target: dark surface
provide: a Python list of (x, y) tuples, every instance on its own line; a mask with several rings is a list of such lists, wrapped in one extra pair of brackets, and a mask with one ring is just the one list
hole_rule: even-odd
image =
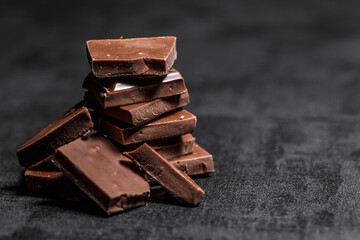
[[(100, 4), (85, 2), (59, 2), (56, 6), (46, 3), (7, 1), (0, 1), (1, 56), (0, 61), (1, 82), (0, 95), (1, 140), (0, 151), (0, 236), (5, 238), (79, 238), (168, 239), (309, 239), (358, 239), (360, 232), (360, 29), (359, 1), (234, 1), (217, 4), (206, 1), (179, 1), (175, 4), (153, 1), (113, 1)], [(81, 82), (89, 71), (85, 50), (85, 41), (89, 39), (118, 37), (122, 35), (128, 37), (167, 35), (178, 35), (178, 59), (174, 65), (183, 74), (190, 93), (191, 102), (187, 109), (198, 116), (198, 125), (195, 134), (198, 143), (214, 155), (216, 174), (195, 181), (207, 192), (199, 207), (187, 208), (176, 204), (170, 199), (105, 218), (95, 204), (73, 204), (29, 195), (21, 179), (24, 170), (18, 165), (15, 153), (16, 149), (79, 100), (83, 93)]]

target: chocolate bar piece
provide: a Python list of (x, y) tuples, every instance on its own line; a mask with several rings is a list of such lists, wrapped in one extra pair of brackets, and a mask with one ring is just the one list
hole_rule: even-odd
[[(80, 201), (88, 197), (66, 177), (63, 172), (48, 166), (39, 170), (31, 170), (27, 169), (25, 172), (25, 178), (30, 191), (41, 194), (58, 194), (62, 198), (66, 200), (76, 201)], [(214, 172), (214, 168), (212, 156), (195, 143), (193, 153), (179, 157), (169, 161), (172, 165), (190, 176), (197, 176), (209, 173)], [(154, 181), (149, 175), (145, 174), (144, 176), (147, 181), (150, 182)], [(120, 161), (128, 161), (129, 159), (122, 155), (119, 159)], [(151, 197), (154, 195), (151, 189)]]
[(172, 68), (168, 75), (163, 77), (144, 81), (140, 79), (128, 81), (124, 80), (120, 82), (108, 81), (102, 83), (91, 74), (88, 74), (83, 83), (83, 88), (87, 88), (102, 109), (113, 107), (121, 106), (138, 103), (151, 101), (152, 100), (185, 93), (187, 90), (183, 78), (179, 72)]
[(29, 168), (31, 168), (43, 162), (51, 159), (57, 148), (89, 133), (93, 127), (93, 123), (89, 111), (84, 105), (84, 101), (81, 101), (58, 119), (53, 122), (17, 150), (17, 155), (20, 165)]
[(121, 211), (130, 208), (145, 205), (150, 195), (150, 188), (148, 183), (138, 171), (136, 167), (130, 160), (125, 158), (117, 148), (107, 139), (100, 135), (97, 134), (72, 142), (59, 148), (53, 160), (54, 164), (74, 183), (100, 206), (104, 210), (109, 214)]
[(195, 138), (190, 134), (186, 134), (181, 136), (170, 139), (167, 139), (154, 142), (150, 142), (147, 144), (151, 147), (161, 155), (168, 160), (176, 158), (193, 152), (195, 142)]
[[(169, 161), (173, 166), (186, 173), (187, 175), (192, 176), (197, 176), (209, 173), (214, 172), (214, 165), (212, 155), (198, 145), (198, 144), (194, 143), (193, 150), (193, 152), (189, 154), (185, 155), (172, 159)], [(150, 182), (154, 181), (150, 176), (145, 174), (144, 176), (146, 180)], [(160, 153), (159, 151), (156, 152)]]
[(94, 75), (98, 78), (130, 77), (139, 76), (163, 76), (167, 74), (177, 57), (176, 46), (176, 37), (154, 37), (150, 38), (115, 39), (93, 40), (87, 41), (87, 49), (89, 61)]
[(198, 204), (204, 196), (204, 191), (187, 175), (172, 165), (164, 158), (160, 155), (153, 149), (145, 143), (142, 146), (131, 152), (124, 152), (124, 155), (132, 159), (140, 168), (154, 179), (158, 183), (162, 186), (174, 197), (181, 203), (185, 205), (194, 206)]
[[(43, 194), (56, 194), (65, 200), (80, 201), (88, 197), (60, 171), (55, 166), (51, 166), (51, 162), (47, 162), (45, 167), (44, 163), (36, 167), (38, 170), (33, 170), (27, 169), (25, 172), (25, 177), (27, 184), (29, 190), (36, 193)], [(192, 153), (175, 158), (169, 161), (174, 166), (190, 176), (197, 176), (209, 173), (214, 172), (214, 166), (212, 156), (197, 144), (195, 143)], [(154, 181), (149, 175), (145, 174), (144, 176), (147, 181), (150, 182)], [(126, 161), (129, 159), (122, 155), (119, 159), (121, 161)], [(194, 139), (190, 134), (186, 134), (186, 139)], [(156, 150), (159, 154), (163, 148), (157, 148)], [(156, 147), (156, 143), (155, 145), (154, 150)]]
[(62, 172), (58, 170), (41, 170), (43, 171), (26, 169), (24, 175), (27, 185), (29, 191), (40, 194), (45, 195), (58, 195), (62, 198), (66, 200), (75, 201), (79, 201), (87, 197), (83, 192), (70, 181), (66, 178)]
[[(161, 155), (168, 160), (172, 159), (188, 154), (192, 153), (194, 148), (195, 138), (190, 134), (186, 134), (184, 135), (168, 139), (161, 140), (157, 141), (149, 142), (148, 145), (158, 152)], [(134, 150), (141, 145), (129, 146), (124, 146), (115, 142), (113, 143), (119, 148), (121, 152)]]
[(85, 98), (91, 107), (102, 113), (115, 119), (123, 121), (135, 126), (142, 125), (152, 120), (161, 115), (184, 106), (189, 103), (189, 95), (187, 91), (185, 93), (168, 97), (153, 100), (148, 102), (140, 103), (117, 107), (102, 109), (96, 102), (89, 92), (85, 92)]
[(180, 170), (184, 172), (188, 175), (193, 176), (202, 175), (202, 174), (214, 172), (214, 165), (212, 155), (198, 145), (198, 144), (194, 143), (193, 152), (190, 154), (181, 156), (170, 160), (169, 162)]
[(153, 121), (142, 126), (132, 126), (128, 124), (117, 120), (111, 119), (100, 118), (99, 125), (99, 131), (105, 134), (110, 138), (125, 146), (134, 145), (141, 142), (158, 140), (170, 138), (193, 132), (196, 126), (196, 117), (192, 114), (182, 109), (171, 113), (161, 116)]

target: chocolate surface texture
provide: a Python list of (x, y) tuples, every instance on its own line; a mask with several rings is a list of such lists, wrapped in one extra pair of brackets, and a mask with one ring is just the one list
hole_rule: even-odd
[(74, 183), (84, 192), (97, 203), (98, 203), (103, 210), (110, 214), (146, 204), (150, 194), (150, 188), (148, 183), (139, 172), (133, 162), (123, 156), (119, 150), (107, 139), (100, 135), (96, 134), (85, 138), (77, 140), (69, 144), (63, 146), (59, 148), (53, 160), (54, 164)]
[(177, 57), (176, 46), (176, 37), (153, 37), (151, 38), (115, 39), (93, 40), (87, 41), (87, 48), (89, 60), (93, 74), (98, 78), (130, 77), (143, 76), (163, 76), (167, 74)]
[(170, 138), (193, 132), (196, 126), (196, 117), (192, 114), (185, 110), (181, 109), (174, 112), (169, 113), (158, 118), (144, 125), (135, 127), (120, 121), (101, 118), (99, 122), (99, 131), (105, 134), (112, 139), (123, 145), (128, 146), (147, 141), (152, 141)]
[(62, 116), (50, 124), (44, 129), (17, 150), (17, 155), (20, 165), (29, 168), (33, 167), (47, 160), (51, 159), (57, 148), (89, 133), (93, 127), (93, 123), (90, 114), (83, 101), (81, 101)]
[(154, 100), (148, 102), (140, 103), (117, 107), (102, 109), (97, 103), (88, 91), (85, 94), (85, 98), (91, 107), (102, 113), (115, 119), (123, 121), (135, 126), (142, 125), (152, 120), (161, 115), (176, 109), (183, 107), (189, 103), (189, 95), (187, 91), (181, 94)]
[(148, 145), (145, 143), (135, 150), (131, 152), (124, 152), (124, 155), (130, 158), (146, 173), (150, 176), (158, 183), (162, 186), (174, 197), (182, 204), (190, 206), (194, 206), (198, 204), (204, 196), (205, 192), (187, 175), (172, 165), (164, 158)]
[(83, 83), (83, 88), (87, 89), (102, 108), (108, 108), (150, 101), (155, 99), (167, 97), (184, 93), (187, 91), (182, 75), (176, 69), (171, 69), (169, 73), (165, 76), (144, 81), (143, 79), (128, 80), (114, 81), (101, 82), (91, 74), (88, 74)]

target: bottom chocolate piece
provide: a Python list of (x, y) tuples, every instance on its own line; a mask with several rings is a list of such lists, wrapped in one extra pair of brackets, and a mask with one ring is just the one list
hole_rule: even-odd
[[(29, 190), (35, 193), (44, 194), (58, 194), (62, 199), (76, 201), (81, 200), (85, 197), (88, 198), (78, 187), (68, 180), (66, 176), (53, 165), (49, 161), (38, 166), (36, 171), (27, 169), (25, 172), (25, 177)], [(175, 158), (169, 161), (172, 165), (184, 172), (190, 176), (197, 176), (214, 172), (214, 166), (212, 156), (197, 144), (194, 144), (193, 153)], [(150, 182), (154, 181), (150, 176), (145, 174), (144, 176), (146, 180)], [(128, 160), (123, 154), (119, 160)], [(153, 193), (151, 193), (151, 197), (153, 197)]]
[(164, 158), (148, 145), (146, 143), (141, 146), (135, 150), (131, 152), (124, 152), (124, 155), (130, 158), (145, 172), (149, 175), (158, 183), (162, 186), (174, 197), (182, 204), (190, 206), (194, 206), (198, 204), (204, 196), (204, 192), (190, 177), (173, 166)]
[(57, 195), (66, 200), (75, 201), (79, 201), (88, 197), (77, 187), (70, 181), (65, 177), (63, 173), (57, 170), (50, 170), (42, 171), (26, 169), (24, 175), (28, 190), (34, 193), (45, 195)]
[[(172, 164), (172, 165), (180, 170), (190, 176), (197, 176), (209, 173), (214, 172), (214, 165), (212, 155), (210, 154), (198, 145), (199, 144), (194, 143), (193, 150), (194, 151), (190, 154), (184, 155), (173, 159), (168, 162)], [(145, 179), (150, 182), (154, 181), (149, 175), (145, 174), (144, 175)]]
[(77, 140), (59, 148), (53, 160), (54, 164), (74, 183), (103, 209), (109, 214), (115, 213), (130, 208), (145, 205), (150, 195), (150, 187), (148, 183), (138, 171), (133, 162), (123, 156), (119, 150), (107, 139), (100, 135), (95, 134), (89, 137)]

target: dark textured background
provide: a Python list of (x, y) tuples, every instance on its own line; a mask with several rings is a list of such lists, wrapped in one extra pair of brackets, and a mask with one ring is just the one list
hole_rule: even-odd
[[(358, 239), (360, 234), (360, 26), (359, 1), (223, 1), (219, 2), (182, 0), (175, 3), (155, 1), (109, 1), (98, 3), (86, 1), (60, 1), (56, 4), (51, 3), (0, 1), (0, 82), (0, 238), (73, 238), (176, 239)], [(15, 152), (17, 148), (79, 100), (82, 95), (81, 82), (89, 70), (85, 52), (85, 40), (99, 38), (115, 38), (121, 36), (128, 37), (178, 35), (178, 59), (175, 65), (183, 74), (190, 92), (191, 104), (186, 108), (198, 116), (198, 125), (195, 133), (198, 143), (214, 155), (216, 174), (195, 181), (208, 193), (198, 207), (188, 208), (177, 205), (173, 202), (155, 203), (110, 217), (104, 217), (96, 206), (91, 204), (75, 204), (28, 195), (21, 177), (23, 170), (17, 163)]]

